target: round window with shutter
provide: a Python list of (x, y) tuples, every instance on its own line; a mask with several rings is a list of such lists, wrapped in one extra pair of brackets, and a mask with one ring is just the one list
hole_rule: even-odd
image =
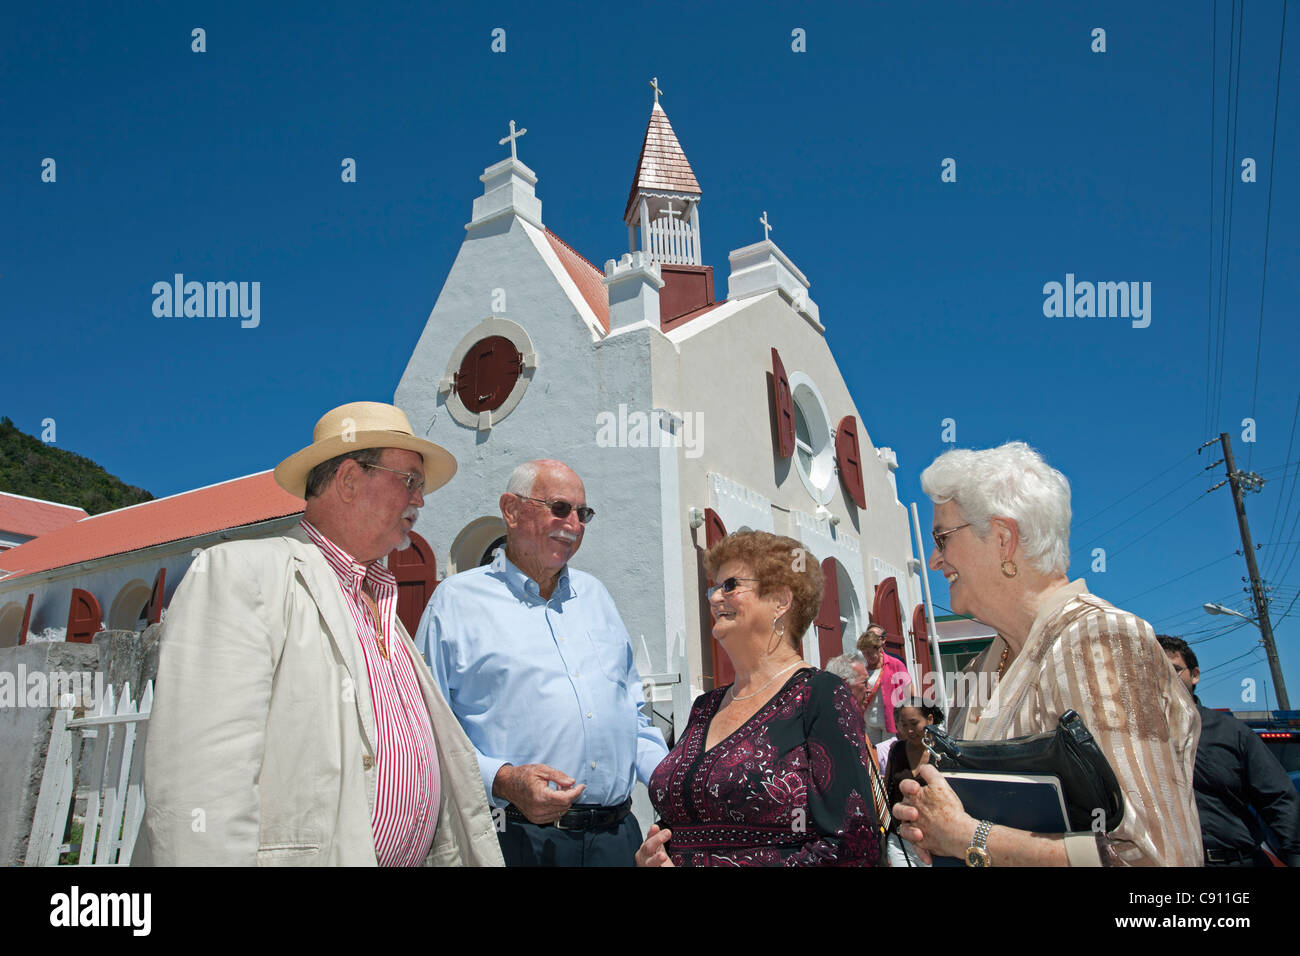
[(513, 343), (505, 336), (495, 335), (484, 338), (473, 344), (465, 356), (455, 377), (454, 390), (468, 411), (476, 413), (499, 409), (509, 396), (522, 372), (522, 356)]
[(522, 326), (509, 320), (491, 317), (480, 323), (463, 337), (452, 352), (445, 375), (439, 387), (452, 418), (463, 425), (486, 431), (505, 418), (520, 402), (537, 367), (537, 357), (530, 338)]

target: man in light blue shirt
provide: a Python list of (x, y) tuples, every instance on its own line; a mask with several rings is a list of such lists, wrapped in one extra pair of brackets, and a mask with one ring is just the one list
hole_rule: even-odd
[(646, 782), (667, 751), (662, 734), (641, 710), (644, 700), (628, 634), (608, 591), (594, 576), (567, 567), (594, 512), (588, 507), (581, 479), (562, 462), (546, 460), (519, 465), (499, 501), (508, 542), (489, 565), (450, 576), (437, 587), (414, 638), (476, 751), (485, 789), (494, 805), (506, 865), (633, 865), (641, 830), (630, 810), (630, 794), (637, 779)]

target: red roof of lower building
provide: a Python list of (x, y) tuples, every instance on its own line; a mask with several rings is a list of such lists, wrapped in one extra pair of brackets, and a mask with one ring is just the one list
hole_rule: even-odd
[(40, 572), (299, 513), (304, 510), (305, 502), (277, 486), (270, 470), (94, 516), (68, 524), (0, 554), (0, 573), (12, 577)]
[(34, 537), (44, 534), (87, 517), (87, 512), (79, 507), (42, 500), (0, 491), (0, 532), (7, 532)]
[(603, 272), (547, 228), (545, 234), (552, 248), (556, 253), (562, 264), (605, 331), (609, 332), (609, 312), (608, 291), (603, 282)]

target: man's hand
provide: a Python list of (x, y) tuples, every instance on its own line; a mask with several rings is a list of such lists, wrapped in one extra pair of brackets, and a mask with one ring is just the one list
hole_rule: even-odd
[[(502, 765), (493, 782), (493, 795), (507, 800), (523, 813), (528, 820), (535, 824), (548, 824), (559, 820), (585, 789), (585, 784), (575, 786), (575, 780), (562, 772), (543, 764), (531, 764), (518, 766)], [(551, 789), (549, 782), (554, 782), (558, 789)]]
[(915, 780), (905, 779), (899, 784), (904, 799), (892, 808), (893, 815), (900, 822), (899, 835), (915, 845), (922, 860), (927, 863), (932, 862), (932, 854), (963, 858), (972, 840), (977, 822), (966, 813), (960, 800), (938, 770), (928, 763), (920, 766), (919, 777), (927, 784), (923, 786)]
[(671, 831), (667, 829), (662, 829), (657, 825), (652, 825), (648, 832), (647, 838), (635, 855), (635, 862), (638, 867), (670, 867), (674, 866), (666, 851), (666, 844), (671, 838)]

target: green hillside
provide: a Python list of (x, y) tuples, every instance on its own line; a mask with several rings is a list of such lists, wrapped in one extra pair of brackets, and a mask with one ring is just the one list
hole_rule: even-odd
[(18, 429), (8, 417), (0, 417), (0, 491), (81, 507), (91, 515), (154, 499), (153, 495), (142, 489), (126, 484), (89, 459), (44, 443)]

